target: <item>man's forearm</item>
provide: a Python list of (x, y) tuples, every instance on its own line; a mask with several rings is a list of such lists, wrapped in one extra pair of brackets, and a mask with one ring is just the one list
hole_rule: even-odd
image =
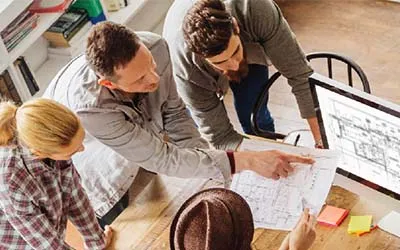
[(310, 117), (312, 118), (308, 118), (307, 120), (312, 133), (316, 144), (320, 143), (321, 141), (321, 135), (319, 126), (318, 122), (317, 117)]

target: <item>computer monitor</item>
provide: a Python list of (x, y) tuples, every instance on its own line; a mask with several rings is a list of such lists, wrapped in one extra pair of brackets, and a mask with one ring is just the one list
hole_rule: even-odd
[(338, 167), (338, 172), (358, 181), (366, 183), (364, 179), (377, 185), (379, 190), (399, 199), (400, 195), (400, 106), (328, 78), (315, 73), (310, 78), (311, 89), (324, 146), (342, 152)]

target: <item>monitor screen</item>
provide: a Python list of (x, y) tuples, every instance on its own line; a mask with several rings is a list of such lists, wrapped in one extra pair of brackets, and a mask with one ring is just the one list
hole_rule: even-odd
[(339, 172), (359, 181), (367, 180), (379, 186), (382, 192), (393, 194), (398, 199), (400, 192), (400, 106), (389, 102), (318, 74), (313, 74), (310, 78), (310, 82), (316, 110), (324, 145), (326, 148), (333, 149), (340, 151), (342, 155), (338, 166)]

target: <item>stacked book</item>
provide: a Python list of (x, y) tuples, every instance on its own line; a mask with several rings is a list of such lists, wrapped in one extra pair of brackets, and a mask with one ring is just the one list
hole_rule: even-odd
[[(51, 47), (55, 48), (60, 47), (66, 48), (71, 47), (74, 43), (78, 43), (81, 41), (76, 41), (79, 36), (84, 36), (89, 30), (91, 25), (89, 21), (87, 12), (83, 9), (71, 9), (64, 13), (43, 35), (50, 43)], [(75, 41), (71, 40), (76, 36)]]
[(48, 48), (48, 53), (49, 57), (53, 57), (64, 56), (71, 58), (75, 57), (83, 52), (85, 48), (86, 43), (86, 39), (89, 33), (89, 31), (92, 26), (91, 22), (87, 22), (68, 42), (68, 47), (63, 47), (65, 46), (60, 47), (56, 45), (55, 46), (51, 44)]
[(37, 22), (39, 15), (28, 10), (30, 9), (25, 9), (22, 13), (15, 18), (0, 34), (8, 51), (10, 51), (18, 45), (21, 41), (25, 37), (37, 26)]

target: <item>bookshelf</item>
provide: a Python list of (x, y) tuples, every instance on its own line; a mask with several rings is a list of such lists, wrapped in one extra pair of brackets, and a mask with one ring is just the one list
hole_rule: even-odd
[(9, 63), (13, 62), (28, 49), (32, 45), (32, 41), (36, 41), (62, 14), (63, 13), (48, 13), (44, 14), (39, 14), (39, 18), (37, 23), (37, 27), (32, 30), (9, 54)]
[[(47, 40), (42, 37), (43, 33), (64, 13), (47, 13), (45, 14), (40, 14), (36, 26), (15, 48), (8, 52), (3, 41), (0, 36), (0, 74), (7, 70), (10, 74), (16, 88), (23, 101), (33, 98), (40, 97), (56, 74), (71, 59), (66, 56), (54, 57), (56, 56), (49, 56), (47, 50), (48, 44)], [(164, 16), (173, 0), (130, 0), (128, 6), (124, 7), (117, 11), (109, 12), (106, 11), (104, 1), (100, 0), (104, 13), (108, 20), (127, 25), (132, 19), (136, 23), (136, 16), (144, 15), (144, 11), (151, 11), (150, 15), (145, 15), (145, 18), (139, 18), (141, 23), (157, 20), (161, 20)], [(2, 30), (18, 16), (23, 10), (33, 2), (33, 0), (0, 0), (0, 31)], [(27, 87), (24, 80), (19, 73), (19, 69), (14, 64), (15, 60), (20, 56), (24, 56), (40, 88), (39, 92), (32, 96)], [(141, 30), (149, 30), (149, 27), (143, 29), (141, 24)]]
[[(2, 13), (0, 16), (0, 31), (2, 30), (10, 23), (20, 14), (22, 10), (29, 6), (33, 1), (34, 0), (17, 0), (19, 1), (11, 0), (1, 0), (0, 3), (0, 13)], [(8, 56), (9, 56), (6, 48), (4, 44), (0, 38), (0, 73), (7, 69), (9, 63)]]

